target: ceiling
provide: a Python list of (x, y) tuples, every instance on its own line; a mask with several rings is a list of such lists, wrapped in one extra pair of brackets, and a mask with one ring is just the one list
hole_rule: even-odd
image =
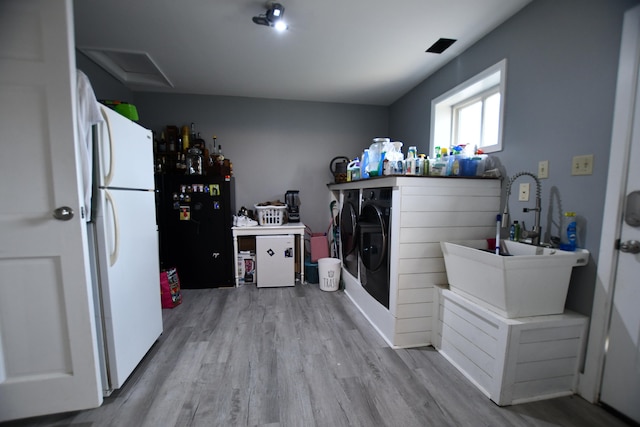
[[(528, 4), (531, 0), (326, 0), (280, 0), (289, 29), (281, 34), (270, 27), (253, 24), (252, 17), (266, 12), (267, 2), (260, 0), (78, 0), (74, 2), (76, 47), (95, 61), (120, 65), (120, 72), (111, 71), (131, 90), (361, 104), (388, 106), (427, 77)], [(443, 54), (425, 53), (427, 49), (440, 38), (457, 39)], [(161, 72), (154, 76), (147, 68), (154, 65)]]

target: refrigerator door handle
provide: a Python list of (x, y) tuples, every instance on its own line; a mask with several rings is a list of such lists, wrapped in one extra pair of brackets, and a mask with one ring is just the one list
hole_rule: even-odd
[(117, 214), (117, 210), (114, 203), (113, 199), (108, 190), (105, 189), (105, 196), (108, 201), (108, 203), (111, 207), (111, 209), (113, 220), (114, 242), (114, 246), (109, 256), (110, 260), (110, 266), (112, 266), (117, 262), (119, 253), (119, 245), (120, 241), (119, 236), (120, 232), (119, 227), (119, 223)]
[[(104, 108), (108, 107), (101, 107), (101, 113), (105, 121), (105, 126), (107, 131), (109, 142), (108, 141), (109, 147), (109, 168), (108, 172), (104, 178), (104, 186), (108, 186), (111, 182), (113, 178), (114, 168), (114, 158), (113, 153), (114, 147), (112, 133), (111, 124), (108, 116), (105, 112)], [(103, 168), (104, 170), (104, 163)]]

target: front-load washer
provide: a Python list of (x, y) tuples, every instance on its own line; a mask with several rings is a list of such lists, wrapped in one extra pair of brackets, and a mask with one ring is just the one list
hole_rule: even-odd
[(358, 272), (358, 258), (356, 228), (357, 222), (360, 211), (360, 189), (348, 190), (343, 191), (343, 195), (342, 206), (340, 212), (340, 249), (343, 265), (349, 274), (357, 279), (359, 277)]
[(365, 290), (383, 306), (389, 309), (390, 278), (389, 265), (390, 225), (392, 192), (392, 188), (363, 189), (361, 209), (357, 224), (357, 231), (360, 271), (360, 281)]

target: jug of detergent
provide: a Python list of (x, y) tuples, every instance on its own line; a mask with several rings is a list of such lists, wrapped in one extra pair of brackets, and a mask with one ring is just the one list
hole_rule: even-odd
[(365, 149), (363, 153), (362, 160), (360, 167), (360, 178), (365, 179), (369, 178), (369, 174), (367, 169), (369, 164), (369, 149)]
[(359, 159), (356, 157), (353, 161), (348, 164), (347, 169), (347, 182), (353, 181), (361, 179), (361, 168)]
[(382, 175), (382, 166), (384, 159), (384, 154), (385, 144), (390, 142), (390, 138), (374, 138), (373, 141), (369, 148), (368, 161), (368, 166), (367, 171), (370, 177)]

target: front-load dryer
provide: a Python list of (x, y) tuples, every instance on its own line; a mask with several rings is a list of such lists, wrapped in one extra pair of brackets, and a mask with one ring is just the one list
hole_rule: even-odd
[(392, 192), (391, 188), (363, 189), (361, 209), (357, 224), (357, 231), (360, 271), (360, 281), (365, 290), (383, 306), (389, 309), (390, 278), (389, 265), (390, 225)]
[(358, 280), (358, 258), (356, 228), (357, 222), (360, 211), (360, 189), (348, 190), (343, 191), (343, 196), (342, 205), (340, 213), (340, 249), (343, 265), (349, 274)]

